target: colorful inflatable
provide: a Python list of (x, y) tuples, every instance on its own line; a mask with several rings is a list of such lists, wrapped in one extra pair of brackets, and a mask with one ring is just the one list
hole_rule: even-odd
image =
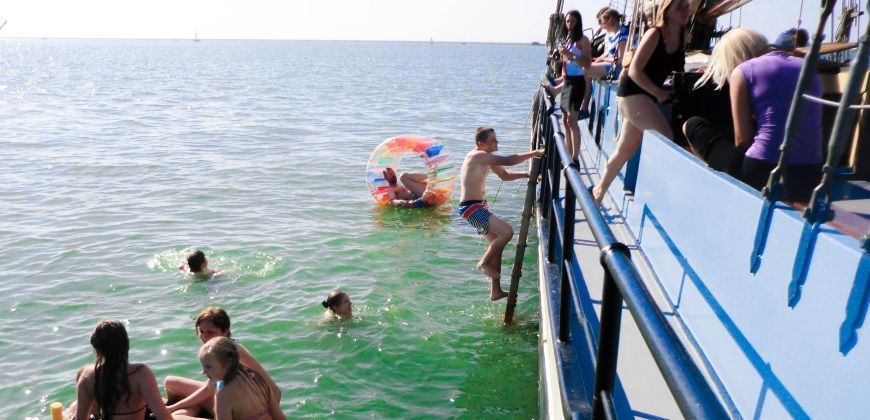
[(387, 204), (389, 200), (388, 184), (384, 177), (383, 171), (388, 167), (393, 168), (398, 174), (401, 160), (406, 154), (416, 154), (423, 160), (428, 170), (428, 182), (427, 191), (422, 199), (425, 204), (431, 206), (447, 202), (451, 199), (455, 183), (454, 166), (450, 161), (450, 156), (447, 150), (433, 139), (413, 136), (399, 136), (384, 141), (374, 150), (367, 164), (366, 178), (369, 189), (375, 201), (379, 204)]

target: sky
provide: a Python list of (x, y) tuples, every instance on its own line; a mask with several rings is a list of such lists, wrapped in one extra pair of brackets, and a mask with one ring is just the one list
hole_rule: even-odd
[[(492, 42), (527, 43), (545, 41), (549, 15), (555, 11), (556, 0), (335, 0), (327, 2), (307, 0), (5, 0), (0, 3), (0, 25), (6, 19), (6, 25), (0, 32), (0, 37), (87, 38), (193, 38), (195, 33), (202, 39), (374, 40), (407, 41)], [(744, 27), (756, 29), (773, 41), (778, 33), (797, 24), (800, 0), (756, 0), (743, 7), (742, 13), (737, 12), (719, 19), (720, 25), (741, 21)], [(566, 0), (564, 10), (579, 9), (587, 26), (592, 25), (598, 8), (608, 5), (609, 0)], [(815, 28), (819, 0), (806, 0), (803, 12), (803, 27)]]

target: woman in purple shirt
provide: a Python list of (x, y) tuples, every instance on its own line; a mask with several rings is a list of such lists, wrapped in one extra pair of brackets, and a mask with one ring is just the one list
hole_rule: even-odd
[[(726, 172), (759, 190), (765, 185), (780, 156), (780, 146), (785, 136), (785, 125), (796, 88), (803, 60), (779, 51), (770, 51), (767, 41), (761, 34), (744, 28), (737, 28), (728, 32), (716, 45), (706, 72), (695, 87), (711, 81), (720, 89), (728, 83), (734, 124), (733, 138), (719, 127), (700, 117), (691, 117), (682, 128), (694, 151), (714, 169)], [(821, 106), (812, 102), (806, 104), (797, 134), (790, 142), (790, 150), (786, 163), (786, 200), (806, 202), (821, 178), (822, 149)], [(822, 89), (817, 76), (808, 93), (818, 97)]]

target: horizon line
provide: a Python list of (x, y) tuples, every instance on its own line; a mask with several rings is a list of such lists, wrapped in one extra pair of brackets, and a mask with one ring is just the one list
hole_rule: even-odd
[(448, 41), (422, 40), (391, 40), (369, 39), (304, 39), (282, 38), (199, 38), (197, 39), (185, 37), (174, 38), (168, 37), (73, 37), (52, 36), (50, 37), (30, 36), (6, 36), (0, 35), (0, 39), (22, 39), (45, 40), (120, 40), (143, 41), (188, 41), (192, 42), (213, 41), (290, 41), (321, 42), (377, 42), (410, 43), (430, 43), (453, 44), (482, 44), (505, 45), (527, 45), (532, 46), (545, 45), (544, 42), (534, 41), (523, 42), (495, 41)]

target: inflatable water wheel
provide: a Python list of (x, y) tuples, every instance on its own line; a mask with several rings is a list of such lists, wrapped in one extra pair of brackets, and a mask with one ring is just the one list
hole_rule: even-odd
[(450, 161), (450, 155), (446, 148), (429, 138), (412, 136), (400, 136), (385, 140), (374, 150), (367, 164), (366, 177), (367, 183), (374, 200), (379, 204), (386, 205), (389, 201), (389, 185), (384, 178), (383, 172), (388, 166), (400, 174), (399, 166), (403, 157), (408, 154), (415, 154), (423, 160), (427, 169), (428, 182), (427, 191), (423, 198), (425, 204), (430, 206), (448, 202), (452, 197), (455, 181), (455, 167)]

